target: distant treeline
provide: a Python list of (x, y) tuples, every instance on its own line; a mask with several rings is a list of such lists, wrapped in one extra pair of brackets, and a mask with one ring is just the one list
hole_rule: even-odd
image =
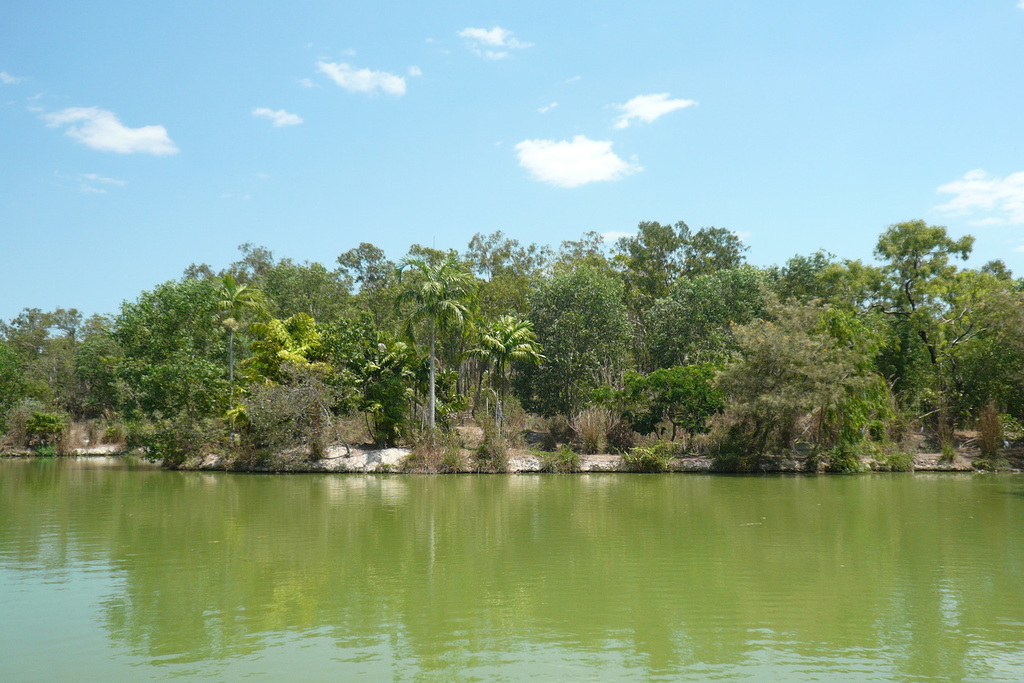
[(739, 467), (761, 458), (801, 451), (837, 470), (858, 469), (864, 455), (884, 463), (920, 434), (951, 455), (957, 430), (977, 430), (980, 450), (994, 462), (1005, 437), (1024, 421), (1024, 285), (999, 260), (966, 269), (974, 238), (951, 239), (944, 228), (915, 221), (890, 226), (877, 240), (874, 264), (818, 252), (763, 269), (746, 264), (742, 241), (728, 230), (646, 222), (610, 247), (595, 233), (551, 247), (523, 244), (500, 233), (474, 236), (463, 253), (413, 246), (397, 264), (369, 242), (339, 255), (332, 266), (278, 259), (266, 248), (244, 243), (239, 260), (218, 271), (203, 263), (123, 304), (118, 316), (84, 318), (76, 309), (27, 310), (0, 326), (0, 428), (10, 448), (60, 449), (77, 423), (94, 442), (104, 436), (147, 448), (172, 466), (211, 449), (250, 465), (282, 449), (297, 448), (316, 459), (333, 440), (366, 438), (380, 445), (450, 439), (456, 422), (475, 421), (485, 429), (481, 457), (499, 470), (505, 446), (520, 439), (528, 418), (546, 433), (546, 446), (643, 454), (697, 450)]

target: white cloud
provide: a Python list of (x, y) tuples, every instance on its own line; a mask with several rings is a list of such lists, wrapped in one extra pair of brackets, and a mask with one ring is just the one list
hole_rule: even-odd
[(310, 88), (321, 87), (315, 83), (309, 78), (304, 78), (299, 81), (301, 86), (306, 88)]
[(577, 75), (566, 80), (565, 83), (567, 84), (575, 82), (580, 80), (581, 76)]
[(381, 71), (374, 71), (367, 69), (357, 69), (345, 63), (333, 63), (320, 61), (317, 69), (333, 80), (336, 84), (350, 92), (374, 93), (378, 90), (397, 96), (405, 95), (406, 90), (406, 83), (403, 77)]
[(408, 68), (407, 72), (408, 76), (413, 77), (418, 77), (422, 76), (422, 70), (417, 65), (413, 65)]
[(21, 82), (23, 78), (13, 76), (4, 71), (0, 71), (0, 84), (7, 85), (15, 85)]
[(272, 121), (274, 127), (281, 127), (295, 125), (303, 123), (303, 119), (298, 115), (289, 113), (284, 110), (279, 110), (275, 111), (268, 108), (257, 108), (252, 111), (253, 116), (259, 118), (265, 118)]
[(109, 185), (122, 186), (126, 185), (128, 181), (119, 180), (103, 176), (93, 173), (87, 173), (80, 176), (82, 179), (96, 183)]
[(152, 154), (157, 156), (175, 154), (179, 152), (163, 126), (155, 125), (132, 128), (124, 126), (113, 112), (93, 107), (67, 108), (59, 112), (42, 115), (43, 120), (51, 127), (68, 126), (66, 134), (94, 149), (122, 154), (141, 153)]
[(553, 101), (551, 104), (544, 106), (540, 107), (537, 111), (542, 114), (547, 112), (557, 107), (558, 103)]
[(612, 152), (612, 141), (594, 141), (578, 134), (571, 141), (537, 140), (526, 140), (515, 145), (520, 165), (530, 171), (536, 180), (560, 187), (570, 188), (598, 181), (614, 181), (644, 169), (634, 161), (627, 162)]
[(476, 54), (490, 60), (498, 60), (508, 56), (508, 50), (517, 49), (526, 49), (534, 44), (518, 41), (512, 32), (499, 26), (490, 29), (474, 28), (467, 28), (457, 32), (459, 36), (467, 39), (471, 50)]
[(696, 105), (698, 103), (692, 100), (680, 99), (669, 100), (669, 93), (642, 95), (635, 97), (623, 105), (613, 105), (624, 112), (618, 118), (614, 128), (623, 129), (628, 127), (634, 119), (648, 124), (670, 112)]
[(972, 224), (981, 225), (1024, 224), (1024, 171), (1014, 173), (1004, 178), (989, 177), (984, 170), (976, 169), (965, 174), (961, 179), (948, 183), (937, 188), (937, 192), (954, 196), (946, 203), (936, 207), (937, 210), (957, 215), (968, 215), (977, 212), (989, 212), (997, 214), (979, 219)]
[(631, 237), (635, 237), (635, 233), (620, 231), (609, 231), (601, 234), (602, 239), (606, 243), (616, 243), (619, 239)]

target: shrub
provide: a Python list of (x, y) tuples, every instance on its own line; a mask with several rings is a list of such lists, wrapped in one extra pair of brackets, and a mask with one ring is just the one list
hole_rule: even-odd
[(872, 469), (885, 472), (906, 472), (913, 471), (914, 465), (914, 458), (912, 454), (904, 451), (894, 451), (890, 452), (881, 452), (875, 455), (874, 463)]
[(556, 452), (545, 452), (539, 453), (540, 463), (542, 472), (556, 473), (571, 473), (580, 472), (582, 467), (582, 457), (567, 446), (564, 446)]
[(571, 426), (575, 437), (575, 443), (579, 451), (584, 454), (592, 454), (601, 453), (606, 450), (607, 442), (606, 435), (615, 422), (612, 412), (607, 408), (596, 406), (590, 406), (579, 413), (573, 418)]
[(1000, 424), (998, 411), (994, 403), (990, 402), (982, 410), (979, 417), (980, 448), (983, 458), (990, 459), (996, 457), (997, 451), (1001, 447), (1003, 438), (1002, 429)]
[(69, 424), (64, 416), (56, 413), (33, 412), (25, 422), (25, 430), (29, 445), (37, 447), (48, 446), (55, 446)]
[(636, 445), (637, 434), (624, 420), (617, 420), (607, 433), (607, 442), (610, 450), (619, 454), (625, 454)]
[(428, 433), (423, 433), (414, 445), (412, 450), (402, 463), (402, 470), (406, 471), (432, 473), (434, 472), (449, 473), (464, 471), (465, 464), (462, 452), (462, 444), (456, 432), (438, 434), (432, 439)]
[(861, 455), (854, 446), (847, 444), (840, 444), (831, 451), (828, 455), (828, 461), (826, 467), (826, 471), (834, 473), (856, 473), (864, 471), (866, 468), (861, 459)]
[(478, 471), (507, 472), (509, 464), (508, 459), (508, 445), (506, 441), (498, 432), (497, 428), (492, 423), (484, 426), (484, 436), (476, 451), (476, 467)]
[(150, 422), (136, 424), (129, 438), (129, 445), (139, 445), (145, 449), (147, 458), (160, 461), (165, 467), (174, 468), (182, 467), (189, 459), (199, 457), (212, 450), (223, 450), (227, 435), (223, 426), (217, 420), (205, 419), (196, 421), (161, 419)]
[(324, 382), (321, 374), (311, 367), (289, 364), (282, 367), (284, 384), (253, 385), (248, 396), (241, 403), (242, 410), (233, 412), (238, 422), (246, 424), (244, 435), (249, 446), (258, 450), (285, 450), (298, 447), (306, 447), (308, 460), (317, 460), (323, 457), (332, 427), (332, 407), (336, 397), (336, 390)]
[(628, 472), (652, 473), (669, 471), (673, 454), (673, 447), (671, 443), (665, 442), (657, 442), (648, 446), (640, 446), (632, 449), (622, 457)]

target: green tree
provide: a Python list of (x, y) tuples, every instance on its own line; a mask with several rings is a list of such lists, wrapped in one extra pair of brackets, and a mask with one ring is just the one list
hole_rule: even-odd
[(542, 345), (546, 358), (540, 366), (526, 366), (517, 382), (517, 391), (526, 409), (548, 416), (574, 414), (580, 410), (600, 385), (618, 385), (627, 364), (630, 327), (627, 311), (623, 299), (623, 285), (615, 274), (599, 264), (582, 263), (571, 269), (560, 268), (548, 279), (542, 281), (531, 296), (531, 315), (538, 342)]
[(174, 420), (191, 421), (222, 414), (225, 407), (226, 381), (224, 369), (227, 353), (219, 320), (217, 291), (213, 281), (185, 280), (180, 282), (170, 281), (142, 294), (137, 301), (123, 304), (112, 335), (124, 354), (117, 364), (116, 376), (126, 389), (120, 396), (122, 406), (131, 416), (149, 418), (162, 417)]
[(655, 367), (666, 367), (726, 362), (737, 347), (732, 332), (733, 325), (742, 325), (767, 315), (768, 292), (765, 286), (763, 273), (752, 267), (746, 266), (741, 268), (724, 270), (680, 280), (667, 298), (657, 300), (650, 313), (650, 354)]
[(6, 430), (6, 414), (20, 400), (24, 393), (24, 380), (23, 371), (20, 360), (15, 352), (6, 342), (0, 341), (0, 433)]
[(234, 396), (235, 336), (237, 332), (246, 330), (245, 316), (260, 316), (265, 314), (265, 298), (260, 290), (247, 284), (240, 284), (230, 272), (217, 279), (219, 300), (218, 305), (221, 312), (225, 317), (221, 322), (229, 332), (229, 381), (230, 399), (233, 404)]
[[(753, 454), (777, 454), (798, 441), (825, 446), (854, 443), (863, 438), (865, 428), (871, 419), (884, 417), (887, 410), (887, 385), (872, 369), (871, 359), (877, 351), (878, 339), (856, 316), (847, 311), (805, 305), (783, 307), (775, 312), (771, 321), (756, 320), (735, 330), (740, 353), (722, 372), (718, 385), (727, 400), (733, 420), (731, 448)], [(800, 429), (801, 424), (812, 424), (813, 428)], [(811, 416), (813, 420), (801, 423), (804, 416)]]
[(645, 376), (637, 373), (628, 373), (625, 380), (625, 391), (630, 408), (624, 416), (639, 434), (651, 434), (666, 420), (672, 425), (670, 440), (675, 441), (679, 428), (691, 436), (708, 432), (708, 419), (724, 409), (723, 398), (715, 386), (716, 368), (711, 365), (693, 365), (658, 369)]
[(475, 282), (471, 274), (452, 258), (446, 258), (434, 264), (423, 258), (411, 256), (401, 260), (398, 271), (399, 277), (405, 287), (399, 297), (397, 304), (409, 306), (406, 329), (406, 333), (413, 339), (416, 324), (422, 322), (426, 325), (429, 344), (429, 428), (432, 436), (435, 428), (436, 388), (436, 340), (439, 333), (445, 333), (462, 327), (468, 322), (470, 305), (475, 294)]
[[(954, 424), (951, 365), (959, 346), (972, 340), (979, 332), (977, 313), (979, 303), (985, 299), (974, 286), (976, 277), (961, 272), (952, 259), (968, 259), (975, 239), (969, 235), (953, 240), (943, 226), (929, 226), (922, 220), (891, 225), (880, 237), (875, 250), (876, 257), (882, 261), (880, 286), (872, 308), (893, 320), (894, 334), (904, 342), (893, 347), (900, 354), (888, 361), (888, 365), (897, 369), (896, 386), (903, 391), (906, 400), (908, 388), (920, 387), (917, 393), (936, 417), (939, 432), (946, 440)], [(912, 360), (922, 349), (928, 361), (923, 367)], [(923, 371), (927, 376), (918, 378), (910, 371)]]
[(745, 261), (743, 254), (748, 249), (736, 234), (724, 228), (706, 227), (699, 230), (687, 239), (684, 249), (685, 255), (683, 270), (689, 276), (705, 275), (719, 271), (739, 268)]
[(504, 414), (504, 404), (508, 389), (510, 369), (516, 364), (528, 364), (537, 365), (545, 359), (537, 342), (532, 323), (509, 316), (503, 316), (479, 332), (479, 346), (470, 351), (471, 355), (482, 359), (490, 366), (492, 384), (497, 398), (496, 409), (498, 428), (502, 429)]

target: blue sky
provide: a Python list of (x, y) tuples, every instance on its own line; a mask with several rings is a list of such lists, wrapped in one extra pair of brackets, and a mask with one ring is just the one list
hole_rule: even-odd
[(426, 3), (254, 2), (33, 2), (0, 4), (0, 318), (8, 319), (25, 307), (76, 307), (86, 313), (109, 312), (198, 261), (221, 268), (236, 258), (239, 243), (265, 244), (277, 255), (332, 265), (338, 254), (368, 240), (398, 259), (412, 243), (463, 250), (473, 233), (500, 230), (523, 241), (554, 245), (588, 231), (627, 233), (642, 219), (730, 228), (744, 237), (750, 261), (763, 266), (823, 248), (843, 257), (869, 259), (877, 236), (891, 223), (918, 218), (978, 237), (971, 265), (1001, 257), (1019, 275), (1024, 274), (1024, 0), (840, 2), (452, 2)]

